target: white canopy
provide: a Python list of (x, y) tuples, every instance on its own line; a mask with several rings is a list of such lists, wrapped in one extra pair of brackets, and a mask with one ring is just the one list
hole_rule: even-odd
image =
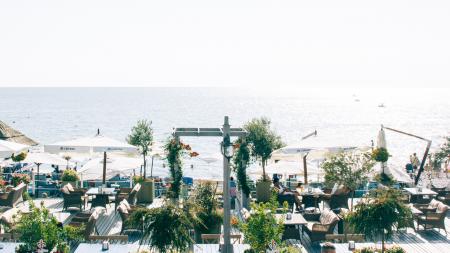
[[(134, 169), (139, 169), (142, 164), (142, 160), (136, 157), (114, 156), (108, 157), (106, 162), (107, 164), (106, 178), (109, 179), (117, 175), (122, 176), (128, 176), (132, 175)], [(94, 158), (86, 163), (78, 172), (82, 180), (98, 180), (102, 179), (103, 173), (102, 175), (103, 163), (104, 162), (103, 158)]]
[(72, 152), (84, 153), (101, 152), (116, 152), (137, 153), (137, 148), (127, 143), (123, 142), (97, 134), (95, 136), (60, 142), (54, 143), (55, 144), (44, 145), (44, 150), (49, 153)]
[(63, 159), (56, 155), (47, 153), (46, 152), (40, 153), (33, 153), (29, 152), (23, 162), (24, 163), (31, 163), (40, 164), (59, 165), (63, 166), (67, 165), (67, 160)]
[[(270, 175), (275, 174), (280, 174), (285, 176), (290, 175), (303, 176), (304, 172), (303, 171), (303, 167), (302, 162), (298, 161), (277, 161), (279, 162), (268, 164), (265, 169), (266, 174)], [(308, 175), (322, 175), (323, 173), (316, 163), (308, 162)], [(262, 175), (262, 168), (259, 166), (251, 166), (249, 169), (249, 175)]]
[(21, 151), (26, 151), (29, 147), (28, 145), (20, 144), (19, 143), (2, 140), (0, 140), (0, 158), (7, 158), (11, 157), (14, 153), (23, 152)]
[(106, 167), (107, 163), (106, 158), (107, 157), (106, 152), (114, 152), (137, 153), (138, 149), (136, 147), (127, 143), (103, 136), (98, 132), (98, 134), (92, 137), (81, 138), (73, 140), (61, 142), (56, 143), (44, 146), (44, 150), (48, 152), (54, 153), (65, 152), (76, 152), (85, 153), (102, 152), (104, 153), (103, 164), (103, 184), (107, 183), (106, 182), (106, 177), (107, 171)]

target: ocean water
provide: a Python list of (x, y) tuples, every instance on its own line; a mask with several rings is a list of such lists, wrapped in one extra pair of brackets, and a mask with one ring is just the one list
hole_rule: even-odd
[[(378, 90), (356, 89), (305, 89), (283, 88), (267, 90), (263, 89), (243, 89), (235, 86), (234, 88), (0, 88), (0, 119), (42, 144), (65, 140), (95, 134), (98, 128), (106, 136), (124, 140), (138, 119), (148, 119), (152, 121), (156, 139), (162, 142), (169, 136), (174, 127), (221, 127), (225, 115), (229, 116), (232, 127), (239, 127), (251, 118), (265, 116), (271, 119), (273, 126), (287, 144), (299, 143), (301, 137), (317, 129), (321, 145), (348, 145), (369, 146), (376, 138), (381, 124), (433, 140), (433, 149), (443, 142), (442, 137), (450, 134), (450, 89), (388, 89)], [(392, 155), (391, 166), (401, 166), (409, 160), (409, 155), (416, 151), (420, 157), (425, 150), (426, 142), (388, 131), (386, 133), (388, 149)], [(221, 163), (201, 164), (196, 161), (186, 161), (187, 174), (200, 177), (221, 178), (220, 168)], [(185, 138), (185, 142), (190, 144), (202, 156), (218, 156), (220, 139), (215, 138)], [(386, 107), (379, 107), (382, 102)]]

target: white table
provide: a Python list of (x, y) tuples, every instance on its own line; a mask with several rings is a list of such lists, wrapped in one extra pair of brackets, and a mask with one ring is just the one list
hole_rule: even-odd
[[(91, 244), (87, 243), (82, 243), (76, 248), (75, 253), (128, 253), (134, 253), (138, 250), (139, 246), (138, 244), (110, 244), (109, 246), (109, 250), (105, 251), (102, 250), (102, 244), (100, 243), (95, 243)], [(142, 249), (146, 249), (148, 247), (146, 246), (141, 246)]]
[(414, 195), (437, 195), (437, 193), (427, 188), (422, 188), (421, 192), (420, 190), (419, 192), (418, 188), (405, 188), (403, 189), (409, 193), (409, 194)]
[[(353, 252), (348, 249), (348, 243), (336, 243), (332, 244), (334, 245), (336, 249), (336, 253), (351, 253)], [(374, 243), (355, 243), (355, 247), (356, 249), (360, 249), (368, 247), (374, 247), (377, 245)], [(322, 247), (323, 243), (320, 243), (321, 247)], [(380, 247), (381, 249), (381, 244)]]
[(17, 248), (20, 244), (21, 243), (7, 242), (0, 242), (0, 246), (1, 245), (4, 247), (0, 248), (0, 253), (8, 253), (15, 252), (16, 246)]
[(292, 218), (288, 220), (286, 217), (287, 217), (287, 214), (275, 214), (277, 220), (278, 220), (282, 219), (285, 226), (286, 225), (306, 225), (307, 223), (307, 222), (302, 215), (303, 214), (296, 213), (292, 213)]
[[(215, 253), (219, 252), (219, 249), (220, 245), (218, 244), (194, 244), (193, 248), (193, 252), (196, 253)], [(250, 245), (246, 244), (233, 244), (233, 253), (243, 253), (246, 249), (250, 249)]]

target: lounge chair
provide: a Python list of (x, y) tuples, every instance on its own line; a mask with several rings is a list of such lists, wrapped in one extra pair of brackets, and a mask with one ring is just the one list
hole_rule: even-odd
[(80, 209), (81, 211), (86, 205), (87, 198), (86, 193), (87, 192), (83, 189), (76, 189), (69, 183), (68, 183), (61, 188), (61, 192), (63, 196), (63, 210), (67, 210), (67, 208), (72, 207), (76, 207)]
[(120, 216), (122, 221), (121, 230), (120, 234), (122, 234), (126, 231), (142, 231), (142, 227), (137, 228), (134, 224), (130, 224), (129, 222), (129, 218), (131, 214), (139, 208), (143, 208), (142, 207), (130, 205), (126, 199), (122, 200), (124, 201), (121, 201), (117, 208), (117, 212), (118, 212)]
[(325, 240), (326, 234), (333, 234), (335, 227), (339, 220), (339, 218), (332, 210), (328, 209), (324, 209), (321, 214), (303, 214), (308, 223), (303, 226), (303, 232), (308, 234), (310, 238), (311, 242), (313, 242)]
[(432, 206), (436, 206), (436, 210), (434, 211), (428, 211), (422, 215), (418, 216), (417, 219), (417, 228), (418, 230), (421, 224), (425, 230), (430, 228), (434, 228), (443, 229), (447, 233), (445, 226), (445, 218), (448, 210), (448, 206), (443, 203), (439, 201), (434, 201)]
[(67, 225), (72, 226), (79, 227), (85, 225), (84, 238), (86, 241), (90, 241), (92, 235), (98, 234), (98, 231), (96, 225), (99, 215), (97, 211), (95, 210), (90, 214), (88, 220), (87, 218), (87, 222), (85, 219), (81, 220), (73, 220)]
[(20, 184), (13, 188), (8, 192), (4, 193), (0, 193), (0, 206), (3, 206), (14, 207), (19, 203), (23, 201), (22, 195), (23, 193), (26, 189), (27, 185), (23, 183), (20, 183)]

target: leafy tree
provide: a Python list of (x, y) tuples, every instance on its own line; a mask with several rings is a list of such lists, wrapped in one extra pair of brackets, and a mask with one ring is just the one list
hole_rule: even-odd
[(153, 143), (153, 130), (151, 126), (151, 122), (150, 122), (146, 120), (139, 120), (136, 125), (132, 128), (131, 133), (128, 137), (127, 139), (128, 143), (135, 146), (139, 148), (139, 150), (143, 157), (144, 163), (143, 162), (144, 174), (144, 178), (146, 178), (146, 155), (147, 157), (149, 151), (151, 151), (151, 146)]
[(281, 139), (281, 136), (277, 135), (275, 131), (270, 127), (271, 121), (267, 118), (263, 117), (253, 119), (244, 125), (244, 129), (248, 132), (246, 139), (246, 141), (250, 146), (251, 155), (256, 159), (261, 159), (263, 170), (263, 180), (266, 181), (265, 167), (268, 159), (270, 158), (273, 151), (280, 148), (284, 146), (284, 144)]
[(385, 189), (383, 190), (378, 190), (372, 194), (373, 199), (368, 199), (355, 206), (355, 211), (349, 214), (346, 218), (350, 225), (355, 231), (357, 233), (361, 233), (371, 239), (375, 240), (381, 237), (382, 245), (382, 252), (384, 252), (384, 245), (386, 240), (391, 238), (394, 230), (410, 227), (413, 223), (413, 215), (410, 208), (403, 203), (400, 199), (400, 191), (393, 189)]
[(234, 146), (236, 149), (232, 162), (233, 163), (233, 167), (237, 175), (237, 179), (239, 186), (239, 187), (242, 191), (247, 197), (250, 195), (250, 187), (249, 187), (247, 178), (246, 169), (250, 161), (250, 150), (247, 144), (243, 138), (239, 138), (239, 139), (235, 141)]
[(239, 226), (244, 235), (246, 242), (249, 243), (253, 251), (257, 253), (261, 253), (265, 252), (274, 241), (278, 245), (280, 245), (282, 236), (284, 229), (283, 220), (277, 220), (275, 215), (278, 204), (276, 200), (276, 196), (272, 197), (270, 202), (257, 204), (253, 203), (252, 208), (253, 212), (245, 223), (240, 223)]
[(434, 159), (432, 161), (434, 169), (435, 168), (440, 168), (442, 163), (446, 161), (449, 162), (450, 162), (449, 158), (450, 156), (450, 136), (446, 136), (448, 137), (445, 137), (446, 141), (434, 155)]
[(353, 207), (353, 203), (354, 191), (363, 183), (367, 181), (369, 173), (372, 169), (375, 163), (372, 159), (370, 154), (366, 153), (359, 154), (342, 152), (328, 159), (326, 159), (322, 165), (322, 167), (325, 173), (325, 184), (330, 187), (335, 184), (342, 185), (348, 189), (352, 193), (351, 210)]

